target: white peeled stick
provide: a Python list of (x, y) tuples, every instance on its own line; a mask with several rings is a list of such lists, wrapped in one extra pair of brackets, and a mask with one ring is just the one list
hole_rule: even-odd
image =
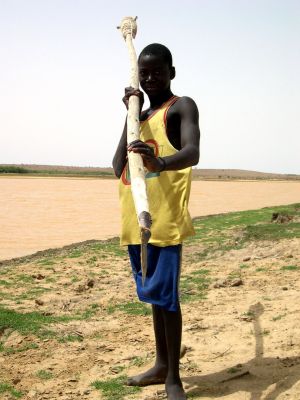
[[(131, 181), (131, 189), (136, 211), (138, 222), (140, 228), (141, 242), (141, 249), (142, 279), (143, 285), (145, 280), (147, 271), (147, 244), (151, 235), (150, 229), (152, 221), (149, 209), (145, 176), (145, 171), (141, 155), (133, 152), (128, 152), (128, 159)], [(133, 38), (135, 38), (137, 31), (136, 17), (124, 17), (119, 28), (126, 43), (129, 54), (131, 67), (130, 80), (130, 86), (135, 89), (139, 89), (138, 69), (137, 58), (133, 43)], [(140, 138), (140, 122), (139, 124), (140, 109), (139, 98), (135, 94), (129, 97), (127, 120), (127, 142), (128, 144)]]

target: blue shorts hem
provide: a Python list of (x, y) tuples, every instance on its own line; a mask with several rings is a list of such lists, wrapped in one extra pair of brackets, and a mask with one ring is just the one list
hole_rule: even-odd
[(179, 307), (179, 298), (178, 289), (181, 264), (181, 257), (182, 245), (176, 245), (164, 247), (159, 247), (148, 243), (148, 264), (147, 275), (144, 284), (142, 282), (141, 259), (141, 250), (140, 245), (129, 245), (128, 248), (133, 274), (136, 284), (137, 295), (140, 300), (150, 304), (159, 306), (169, 311), (178, 311)]
[(153, 305), (158, 306), (168, 311), (175, 312), (177, 312), (179, 308), (177, 303), (177, 305), (175, 305), (173, 304), (169, 306), (161, 302), (138, 295), (139, 300), (148, 304), (149, 304)]

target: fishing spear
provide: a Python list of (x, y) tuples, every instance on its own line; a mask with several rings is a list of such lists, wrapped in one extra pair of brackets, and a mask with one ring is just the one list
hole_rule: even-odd
[[(144, 284), (147, 272), (147, 245), (151, 235), (150, 229), (152, 222), (151, 216), (149, 212), (149, 207), (147, 195), (145, 175), (145, 170), (142, 158), (140, 154), (132, 152), (128, 152), (128, 159), (131, 182), (131, 189), (140, 231), (141, 247), (142, 284)], [(139, 89), (138, 68), (137, 58), (133, 43), (135, 37), (137, 32), (137, 25), (136, 21), (137, 17), (124, 17), (119, 27), (126, 43), (129, 54), (131, 67), (130, 80), (130, 86), (134, 89)], [(127, 120), (127, 145), (140, 138), (140, 124), (139, 120), (140, 112), (140, 101), (138, 96), (134, 95), (129, 97)]]

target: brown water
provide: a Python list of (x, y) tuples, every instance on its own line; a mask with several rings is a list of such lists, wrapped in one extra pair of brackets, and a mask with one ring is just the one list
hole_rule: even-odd
[[(119, 219), (120, 215), (118, 199), (118, 181), (114, 180), (67, 178), (48, 178), (0, 177), (0, 260), (7, 259), (33, 253), (39, 250), (57, 247), (90, 239), (103, 239), (119, 235), (120, 229)], [(193, 181), (190, 203), (190, 212), (193, 217), (197, 216), (259, 208), (268, 206), (300, 202), (300, 182), (280, 181), (233, 181), (229, 182), (209, 181)]]

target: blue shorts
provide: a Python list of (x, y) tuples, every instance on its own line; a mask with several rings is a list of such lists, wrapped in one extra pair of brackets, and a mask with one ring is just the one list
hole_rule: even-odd
[(128, 245), (128, 250), (134, 278), (136, 283), (137, 293), (140, 300), (152, 304), (157, 305), (169, 311), (178, 311), (179, 299), (178, 291), (181, 263), (182, 244), (164, 247), (160, 247), (148, 244), (148, 265), (146, 278), (143, 287), (142, 282), (141, 259), (141, 245)]

